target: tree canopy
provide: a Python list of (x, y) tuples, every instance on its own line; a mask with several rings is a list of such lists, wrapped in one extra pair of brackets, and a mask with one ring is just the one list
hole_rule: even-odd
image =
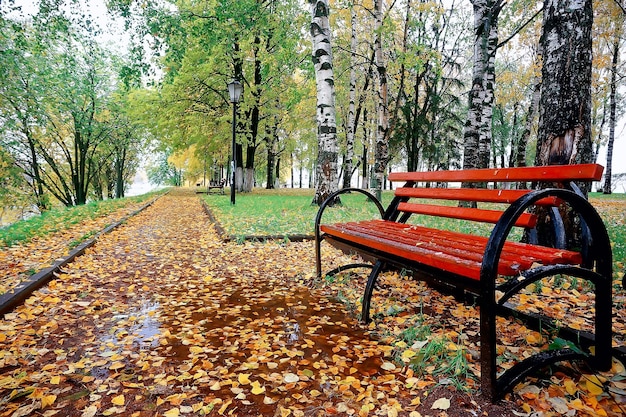
[[(34, 15), (21, 15), (9, 5), (2, 4), (0, 46), (0, 123), (3, 166), (11, 166), (3, 181), (24, 181), (20, 187), (43, 210), (53, 199), (69, 205), (84, 203), (87, 199), (122, 195), (144, 149), (162, 155), (160, 178), (182, 178), (187, 185), (229, 176), (232, 108), (225, 85), (236, 78), (244, 84), (243, 98), (238, 107), (236, 141), (238, 190), (247, 192), (256, 186), (310, 186), (320, 182), (316, 125), (316, 93), (310, 5), (294, 0), (151, 0), (147, 1), (113, 0), (107, 2), (109, 16), (123, 20), (129, 39), (122, 55), (107, 48), (95, 19), (80, 11), (77, 0), (41, 0)], [(543, 53), (540, 41), (545, 4), (526, 0), (507, 1), (429, 0), (338, 0), (327, 3), (332, 56), (337, 156), (334, 187), (354, 185), (369, 187), (374, 174), (380, 189), (389, 169), (448, 169), (464, 166), (475, 155), (475, 166), (516, 166), (534, 163), (539, 115), (554, 110), (540, 107)], [(587, 159), (596, 159), (601, 146), (615, 143), (615, 125), (623, 112), (620, 102), (624, 8), (619, 0), (610, 2), (594, 1), (593, 50), (590, 149)]]

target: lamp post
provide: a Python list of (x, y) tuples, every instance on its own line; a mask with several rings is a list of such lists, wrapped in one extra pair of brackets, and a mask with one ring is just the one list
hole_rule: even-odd
[(236, 160), (236, 109), (243, 90), (243, 85), (239, 81), (235, 79), (228, 84), (228, 89), (231, 103), (233, 103), (232, 130), (232, 150), (231, 173), (231, 179), (230, 183), (231, 191), (231, 204), (235, 206), (235, 182)]

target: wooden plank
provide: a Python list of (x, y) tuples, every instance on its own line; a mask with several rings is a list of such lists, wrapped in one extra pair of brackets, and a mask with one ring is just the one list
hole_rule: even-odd
[[(390, 241), (408, 245), (410, 247), (420, 247), (420, 249), (429, 250), (436, 254), (455, 257), (462, 261), (482, 263), (487, 239), (464, 234), (445, 233), (441, 236), (437, 235), (438, 230), (422, 228), (416, 229), (411, 228), (399, 232), (392, 227), (380, 227), (372, 228), (371, 224), (367, 226), (361, 223), (352, 223), (348, 228), (352, 232), (361, 232), (369, 235), (373, 239)], [(500, 262), (498, 266), (498, 272), (503, 275), (516, 275), (520, 268), (527, 268), (539, 259), (535, 258), (522, 257), (518, 255), (512, 256), (505, 251), (500, 258)], [(395, 223), (387, 222), (391, 226)]]
[[(460, 207), (444, 206), (428, 204), (409, 203), (403, 202), (398, 205), (398, 211), (434, 216), (467, 220), (494, 224), (498, 222), (504, 212), (501, 211)], [(515, 226), (522, 227), (534, 228), (536, 224), (537, 220), (536, 216), (528, 213), (523, 213), (516, 221)]]
[(503, 182), (536, 181), (553, 182), (574, 181), (578, 180), (587, 181), (597, 181), (601, 179), (604, 168), (598, 164), (578, 164), (574, 165), (559, 165), (531, 167), (470, 169), (466, 170), (437, 171), (415, 172), (397, 172), (389, 174), (389, 181), (436, 182)]
[(452, 256), (417, 246), (381, 239), (372, 238), (368, 233), (355, 231), (345, 232), (327, 225), (322, 227), (323, 231), (339, 238), (348, 239), (352, 242), (386, 253), (390, 253), (402, 258), (429, 266), (461, 275), (478, 281), (480, 273), (480, 263), (459, 259), (458, 257)]
[[(395, 195), (399, 197), (419, 198), (449, 200), (462, 201), (469, 201), (510, 204), (533, 190), (510, 190), (488, 189), (447, 188), (400, 187), (395, 190)], [(539, 200), (536, 205), (555, 206), (559, 205), (560, 200), (553, 197)]]
[[(404, 229), (398, 230), (398, 226), (402, 224), (377, 220), (369, 222), (358, 222), (356, 227), (363, 228), (372, 228), (380, 231), (379, 238), (385, 239), (398, 240), (400, 235), (405, 235), (409, 240), (403, 242), (415, 245), (436, 244), (430, 248), (436, 250), (463, 258), (482, 262), (488, 238), (451, 231), (432, 229), (420, 226), (406, 225)], [(546, 265), (559, 263), (578, 264), (582, 261), (581, 253), (516, 242), (506, 241), (500, 259), (501, 265), (498, 272), (503, 275), (515, 275), (521, 270), (529, 269), (535, 263), (540, 263)]]
[[(473, 279), (479, 279), (480, 269), (487, 238), (449, 231), (445, 231), (381, 220), (354, 222), (320, 226), (323, 232), (341, 239), (347, 240), (385, 252)], [(506, 242), (498, 266), (498, 273), (507, 276), (514, 276), (538, 263), (545, 265), (560, 263), (579, 264), (583, 258), (576, 252), (514, 242)]]

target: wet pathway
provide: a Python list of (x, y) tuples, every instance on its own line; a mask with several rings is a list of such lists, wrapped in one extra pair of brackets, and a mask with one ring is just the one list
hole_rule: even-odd
[(99, 415), (166, 416), (189, 415), (286, 415), (392, 415), (414, 399), (405, 379), (386, 358), (392, 348), (381, 345), (346, 314), (344, 306), (329, 299), (321, 291), (304, 286), (313, 270), (312, 243), (225, 244), (218, 239), (195, 194), (178, 191), (164, 197), (110, 235), (103, 236), (93, 248), (63, 271), (59, 278), (35, 293), (26, 303), (0, 321), (0, 415), (24, 416), (33, 414), (89, 417)]

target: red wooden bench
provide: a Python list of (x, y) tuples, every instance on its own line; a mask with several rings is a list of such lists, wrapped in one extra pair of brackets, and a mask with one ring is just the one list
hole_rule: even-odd
[[(369, 192), (358, 189), (345, 189), (331, 195), (318, 211), (315, 222), (317, 276), (322, 277), (321, 242), (325, 241), (347, 252), (358, 253), (370, 263), (345, 264), (325, 274), (332, 275), (350, 268), (367, 266), (372, 268), (364, 291), (361, 319), (368, 323), (370, 302), (377, 277), (382, 270), (395, 267), (419, 272), (414, 276), (446, 289), (472, 296), (480, 305), (481, 382), (482, 392), (496, 401), (529, 374), (546, 365), (564, 360), (584, 359), (599, 370), (611, 368), (612, 308), (612, 252), (606, 228), (593, 206), (586, 200), (575, 182), (599, 181), (604, 167), (594, 164), (576, 165), (424, 172), (401, 172), (389, 174), (390, 181), (406, 183), (395, 190), (395, 197), (386, 209)], [(510, 302), (511, 298), (529, 285), (547, 277), (564, 274), (593, 282), (595, 290), (595, 314), (595, 329), (593, 334), (572, 329), (559, 324), (561, 337), (583, 346), (545, 351), (524, 360), (498, 377), (496, 317), (514, 315), (535, 323), (538, 327), (556, 323), (551, 318), (516, 311)], [(322, 223), (322, 215), (336, 197), (345, 192), (361, 192), (377, 205), (381, 219), (329, 224)], [(554, 240), (559, 247), (548, 247), (533, 243), (521, 243), (512, 239), (510, 233), (514, 227), (525, 228), (533, 237), (538, 218), (532, 208), (539, 206), (549, 211), (554, 229)], [(494, 224), (489, 237), (422, 226), (414, 222), (415, 214)], [(581, 221), (583, 244), (579, 249), (565, 249), (567, 239), (558, 207), (565, 204), (571, 206)], [(539, 190), (512, 190), (502, 186), (520, 182), (553, 184), (551, 188)], [(497, 184), (503, 189), (461, 188), (461, 183)], [(459, 207), (458, 201), (476, 203), (479, 208)], [(590, 345), (595, 345), (595, 355), (587, 354)], [(483, 203), (498, 207), (503, 209), (482, 208)]]

